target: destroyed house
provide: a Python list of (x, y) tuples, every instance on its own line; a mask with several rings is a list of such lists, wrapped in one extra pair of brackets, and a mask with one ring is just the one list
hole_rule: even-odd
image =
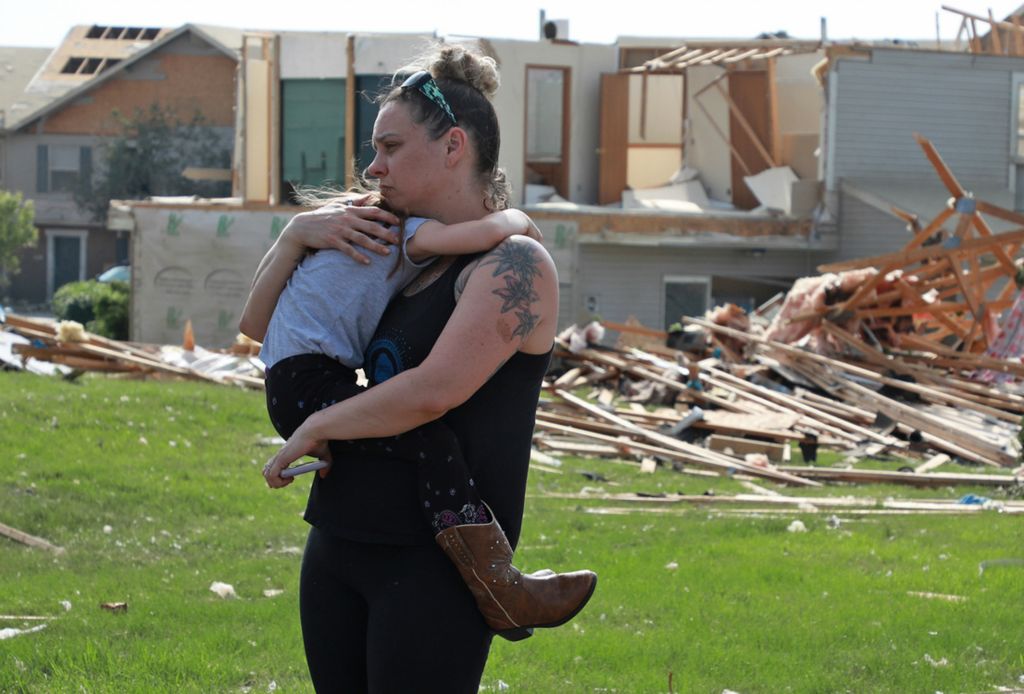
[(18, 119), (6, 119), (1, 153), (4, 189), (20, 192), (35, 203), (39, 242), (21, 255), (21, 271), (8, 291), (12, 299), (36, 304), (48, 301), (56, 289), (68, 282), (90, 278), (110, 267), (129, 262), (129, 235), (109, 230), (104, 219), (97, 220), (77, 206), (73, 195), (83, 178), (95, 175), (103, 161), (103, 146), (122, 133), (118, 114), (127, 118), (158, 105), (187, 123), (198, 112), (223, 143), (229, 161), (234, 135), (235, 78), (240, 31), (186, 25), (174, 30), (149, 28), (86, 26), (73, 28), (61, 46), (54, 50), (24, 91), (20, 104), (30, 104), (33, 108), (14, 111)]
[[(562, 324), (584, 321), (594, 315), (619, 323), (631, 316), (658, 330), (726, 301), (752, 308), (827, 262), (904, 245), (904, 222), (880, 209), (879, 195), (920, 179), (934, 185), (932, 171), (906, 127), (906, 144), (896, 142), (914, 107), (904, 104), (926, 92), (928, 118), (953, 130), (963, 125), (956, 105), (990, 96), (1010, 108), (1011, 77), (1004, 73), (1003, 87), (962, 73), (987, 69), (972, 55), (894, 46), (862, 46), (771, 38), (749, 41), (679, 42), (622, 41), (613, 47), (565, 43), (467, 39), (499, 60), (503, 84), (495, 100), (503, 135), (502, 161), (517, 194), (514, 202), (535, 217), (559, 269)], [(118, 218), (116, 226), (135, 232), (135, 319), (152, 325), (133, 333), (137, 340), (174, 341), (184, 317), (192, 317), (201, 343), (229, 343), (253, 268), (296, 209), (286, 203), (293, 186), (346, 183), (371, 160), (368, 142), (377, 108), (372, 99), (389, 77), (433, 38), (428, 36), (286, 32), (246, 34), (239, 76), (233, 204), (148, 203)], [(944, 100), (935, 85), (958, 76), (972, 83), (970, 96)], [(980, 166), (1004, 193), (1009, 190), (1009, 148), (995, 176), (989, 162)], [(1009, 137), (1011, 112), (986, 118), (1002, 124), (985, 132), (986, 143)], [(938, 75), (926, 88), (907, 76), (909, 64)], [(166, 245), (186, 238), (207, 240), (187, 252)], [(196, 258), (194, 267), (176, 263), (172, 282), (163, 265), (186, 256)], [(985, 58), (993, 65), (1016, 65), (1018, 58)], [(149, 251), (149, 239), (164, 246), (165, 256)], [(182, 233), (172, 238), (165, 233), (172, 221)], [(218, 286), (216, 302), (204, 289)]]
[[(749, 306), (774, 294), (814, 267), (814, 251), (827, 246), (813, 231), (811, 214), (818, 202), (818, 151), (824, 96), (810, 69), (822, 59), (817, 43), (782, 40), (687, 45), (676, 49), (575, 44), (570, 42), (466, 39), (499, 61), (503, 83), (495, 99), (503, 136), (501, 161), (515, 190), (514, 203), (527, 209), (541, 227), (559, 270), (562, 324), (598, 315), (620, 322), (632, 314), (648, 325), (665, 328), (683, 313), (700, 313), (714, 302), (732, 301)], [(184, 317), (191, 317), (200, 340), (211, 345), (230, 341), (250, 276), (261, 256), (296, 209), (286, 203), (294, 186), (348, 183), (370, 160), (369, 139), (377, 108), (372, 96), (433, 38), (425, 36), (284, 32), (245, 34), (239, 80), (234, 205), (135, 204), (134, 215), (119, 216), (116, 226), (134, 231), (135, 339), (173, 341)], [(766, 204), (759, 204), (743, 178), (761, 175)], [(219, 294), (213, 301), (205, 289), (214, 277)], [(180, 232), (171, 239), (165, 232), (172, 220)], [(180, 246), (202, 238), (193, 249)]]
[(824, 95), (811, 70), (824, 57), (819, 42), (773, 39), (646, 44), (622, 38), (620, 42), (620, 70), (602, 75), (599, 147), (599, 197), (587, 206), (548, 201), (526, 206), (545, 232), (559, 267), (562, 296), (562, 323), (582, 322), (594, 316), (621, 323), (631, 316), (645, 325), (664, 330), (684, 315), (700, 315), (711, 306), (729, 301), (749, 309), (788, 287), (793, 278), (812, 271), (816, 255), (830, 243), (811, 219), (820, 201), (819, 152)]

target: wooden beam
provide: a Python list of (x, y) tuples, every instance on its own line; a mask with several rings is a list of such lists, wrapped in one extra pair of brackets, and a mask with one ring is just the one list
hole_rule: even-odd
[(61, 554), (65, 551), (64, 548), (57, 546), (44, 539), (29, 534), (7, 525), (0, 523), (0, 535), (30, 547), (48, 550), (57, 554)]
[(346, 93), (344, 122), (345, 144), (345, 170), (346, 188), (354, 187), (357, 178), (355, 169), (356, 161), (356, 141), (357, 137), (356, 120), (357, 80), (355, 62), (355, 37), (352, 33), (346, 37), (347, 72), (346, 77)]
[(898, 267), (905, 267), (913, 263), (951, 257), (958, 253), (987, 251), (998, 245), (1024, 242), (1024, 229), (1016, 229), (984, 238), (973, 238), (963, 242), (956, 248), (949, 248), (939, 245), (925, 247), (911, 251), (903, 250), (872, 257), (819, 265), (816, 270), (823, 273), (836, 272), (873, 266), (878, 267), (891, 263), (899, 263)]
[(936, 486), (1009, 486), (1015, 483), (1015, 478), (1009, 475), (954, 473), (928, 473), (924, 474), (889, 471), (848, 469), (790, 466), (785, 466), (781, 468), (791, 473), (822, 481), (836, 481), (870, 483), (887, 483), (904, 484), (921, 487)]

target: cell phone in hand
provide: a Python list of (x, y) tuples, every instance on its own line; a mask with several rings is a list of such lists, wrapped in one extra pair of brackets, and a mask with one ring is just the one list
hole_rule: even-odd
[(288, 478), (310, 472), (316, 471), (328, 467), (330, 463), (322, 460), (317, 460), (287, 468), (281, 471), (280, 476), (284, 478)]

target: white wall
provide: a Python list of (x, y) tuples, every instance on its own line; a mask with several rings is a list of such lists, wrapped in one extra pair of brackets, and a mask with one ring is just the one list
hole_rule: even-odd
[[(722, 73), (722, 69), (713, 66), (689, 68), (687, 88), (690, 102), (689, 115), (690, 123), (689, 136), (686, 147), (688, 165), (700, 171), (702, 180), (710, 198), (728, 202), (732, 200), (731, 185), (731, 154), (728, 144), (722, 140), (703, 111), (694, 103), (694, 95)], [(712, 88), (699, 97), (701, 103), (725, 135), (729, 135), (729, 106), (716, 89)], [(723, 80), (720, 84), (727, 90), (728, 80)]]
[(422, 34), (359, 34), (355, 41), (355, 65), (357, 74), (391, 74), (408, 65), (411, 61), (430, 50), (437, 40), (434, 36)]
[(346, 35), (341, 33), (311, 32), (280, 32), (280, 79), (315, 79), (346, 78), (348, 68)]
[(779, 130), (781, 134), (792, 133), (818, 133), (820, 126), (820, 116), (824, 106), (824, 91), (810, 71), (824, 57), (818, 53), (784, 56), (776, 57), (776, 86), (778, 106)]
[(524, 186), (526, 65), (566, 67), (571, 70), (570, 116), (569, 199), (575, 202), (592, 203), (597, 200), (600, 96), (600, 77), (602, 73), (617, 71), (618, 48), (610, 45), (566, 45), (540, 41), (489, 40), (487, 44), (493, 47), (500, 68), (502, 84), (494, 100), (502, 135), (500, 165), (505, 169), (514, 189), (514, 202), (521, 205)]

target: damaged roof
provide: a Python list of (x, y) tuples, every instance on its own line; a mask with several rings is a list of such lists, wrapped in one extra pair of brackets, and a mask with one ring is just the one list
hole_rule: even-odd
[[(237, 29), (206, 25), (186, 24), (176, 29), (165, 33), (152, 42), (83, 82), (64, 86), (51, 84), (40, 91), (33, 89), (38, 82), (34, 79), (23, 92), (26, 102), (32, 105), (31, 109), (26, 110), (16, 118), (9, 118), (2, 128), (11, 131), (24, 127), (30, 123), (61, 108), (95, 87), (118, 75), (126, 69), (185, 34), (193, 34), (235, 60), (239, 59), (244, 31)], [(59, 47), (51, 55), (59, 54)]]

